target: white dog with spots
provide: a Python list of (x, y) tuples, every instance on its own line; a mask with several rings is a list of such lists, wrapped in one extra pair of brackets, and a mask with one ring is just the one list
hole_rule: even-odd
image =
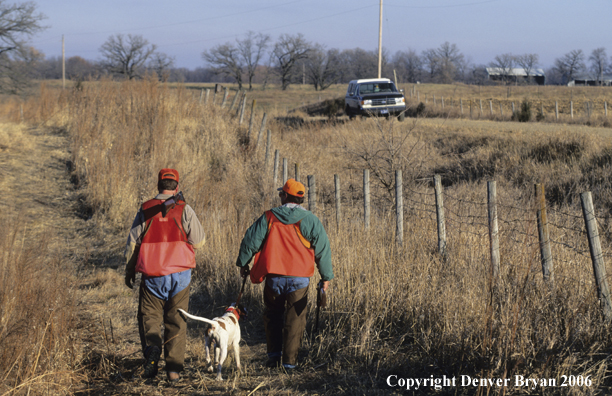
[(216, 380), (221, 381), (223, 380), (221, 372), (223, 364), (227, 356), (229, 346), (232, 345), (237, 367), (239, 371), (241, 370), (239, 351), (239, 343), (241, 339), (241, 333), (239, 323), (240, 316), (246, 316), (246, 311), (240, 306), (236, 307), (232, 304), (223, 316), (212, 319), (212, 320), (190, 314), (181, 309), (178, 310), (188, 318), (207, 323), (212, 326), (206, 330), (205, 338), (206, 360), (209, 372), (213, 372), (214, 370), (210, 356), (211, 340), (215, 342), (215, 365), (217, 365), (217, 375)]

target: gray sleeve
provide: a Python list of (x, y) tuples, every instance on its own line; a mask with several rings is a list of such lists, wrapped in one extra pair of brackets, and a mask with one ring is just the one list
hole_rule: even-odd
[(145, 227), (145, 222), (143, 210), (139, 210), (133, 222), (129, 233), (128, 238), (127, 244), (130, 245), (130, 244), (139, 245), (142, 243), (140, 238), (143, 232)]
[(204, 230), (193, 209), (189, 205), (185, 205), (182, 218), (182, 224), (188, 238), (188, 243), (192, 245), (196, 249), (200, 248), (204, 245), (206, 237)]

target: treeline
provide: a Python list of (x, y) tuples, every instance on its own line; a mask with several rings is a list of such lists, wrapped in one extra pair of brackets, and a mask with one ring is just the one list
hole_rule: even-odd
[[(66, 60), (65, 77), (72, 80), (96, 79), (107, 76), (129, 79), (142, 78), (146, 75), (156, 75), (161, 81), (202, 82), (233, 82), (251, 89), (254, 83), (262, 84), (264, 90), (268, 83), (279, 83), (284, 90), (293, 83), (312, 84), (318, 91), (337, 83), (345, 83), (353, 79), (377, 77), (378, 73), (378, 54), (377, 50), (326, 48), (323, 44), (309, 42), (303, 35), (281, 34), (275, 42), (266, 34), (249, 32), (241, 38), (212, 47), (202, 52), (202, 66), (193, 70), (176, 67), (174, 58), (160, 51), (141, 35), (112, 35), (99, 47), (100, 58), (94, 61), (75, 56)], [(474, 65), (454, 43), (446, 42), (437, 47), (419, 52), (409, 49), (391, 54), (386, 49), (382, 51), (382, 76), (396, 79), (401, 83), (415, 83), (419, 82), (484, 84), (501, 83), (490, 81), (485, 66), (496, 67), (502, 83), (513, 83), (512, 68), (522, 67), (528, 76), (522, 83), (533, 83), (531, 72), (541, 68), (537, 54), (516, 55), (508, 53), (498, 55), (487, 65)], [(33, 79), (61, 79), (63, 74), (62, 61), (59, 57), (46, 58), (40, 51), (26, 45), (27, 40), (45, 29), (41, 22), (45, 16), (36, 12), (35, 3), (11, 4), (0, 2), (0, 26), (6, 26), (0, 32), (0, 93), (20, 93), (26, 91)], [(546, 69), (546, 82), (550, 84), (566, 84), (576, 77), (587, 77), (602, 84), (611, 82), (612, 64), (604, 47), (592, 51), (588, 59), (582, 50), (574, 50), (556, 59), (553, 67)]]
[[(230, 82), (238, 84), (239, 88), (252, 89), (253, 84), (262, 84), (264, 89), (268, 83), (280, 84), (284, 90), (291, 84), (312, 84), (318, 91), (337, 83), (345, 83), (353, 79), (375, 77), (378, 72), (378, 50), (327, 48), (321, 44), (308, 42), (302, 34), (292, 35), (282, 34), (275, 43), (268, 34), (249, 32), (243, 38), (215, 46), (202, 53), (203, 66), (193, 69), (175, 67), (173, 58), (158, 51), (155, 46), (139, 35), (113, 35), (100, 47), (101, 59), (93, 62), (76, 56), (66, 60), (66, 77), (73, 80), (97, 79), (106, 74), (131, 79), (155, 73), (161, 80), (175, 82)], [(516, 55), (508, 53), (498, 55), (487, 65), (472, 64), (454, 43), (445, 42), (436, 48), (431, 48), (420, 52), (410, 49), (392, 54), (383, 48), (382, 55), (382, 76), (392, 78), (397, 77), (400, 83), (446, 83), (461, 82), (469, 84), (489, 84), (512, 83), (512, 79), (503, 78), (491, 82), (486, 71), (486, 67), (494, 67), (509, 75), (514, 67), (523, 68), (529, 75), (541, 67), (537, 53)], [(566, 84), (578, 75), (589, 74), (602, 81), (605, 73), (612, 72), (605, 48), (595, 49), (588, 59), (582, 50), (574, 50), (556, 59), (554, 66), (545, 70), (547, 84)], [(35, 62), (35, 75), (41, 79), (59, 79), (62, 75), (61, 59), (57, 57), (46, 59), (42, 57)], [(523, 83), (532, 83), (533, 79), (527, 78)]]

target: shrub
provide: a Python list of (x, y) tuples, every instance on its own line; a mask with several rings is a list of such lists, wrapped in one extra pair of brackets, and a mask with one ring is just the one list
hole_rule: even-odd
[(529, 122), (531, 118), (532, 112), (532, 108), (531, 110), (532, 104), (528, 100), (524, 100), (521, 104), (518, 112), (515, 112), (512, 117), (512, 121), (513, 120), (521, 122)]

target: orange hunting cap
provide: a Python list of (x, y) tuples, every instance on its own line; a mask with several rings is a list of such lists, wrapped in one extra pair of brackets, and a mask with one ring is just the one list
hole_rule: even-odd
[(179, 174), (177, 170), (168, 168), (163, 168), (165, 169), (161, 169), (158, 175), (158, 181), (160, 181), (166, 179), (174, 180), (179, 183)]
[(304, 197), (305, 192), (305, 188), (303, 184), (302, 183), (295, 180), (295, 179), (292, 178), (287, 180), (283, 187), (278, 189), (278, 191), (283, 191), (290, 195), (298, 197)]

